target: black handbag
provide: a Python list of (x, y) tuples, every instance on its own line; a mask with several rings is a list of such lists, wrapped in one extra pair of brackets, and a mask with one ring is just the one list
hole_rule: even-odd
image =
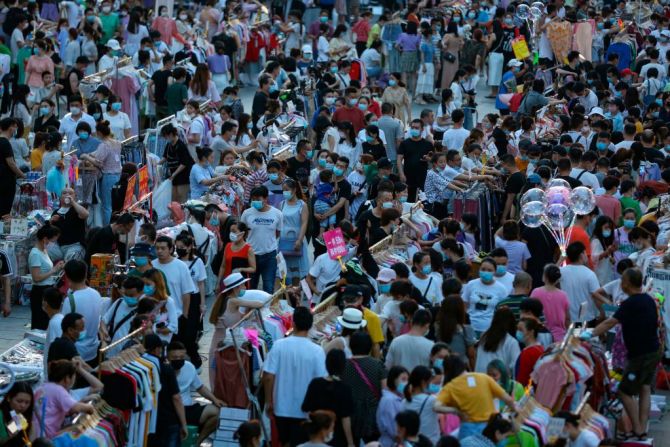
[(447, 62), (450, 63), (454, 63), (456, 60), (456, 56), (450, 52), (446, 51), (445, 50), (442, 54), (443, 59)]

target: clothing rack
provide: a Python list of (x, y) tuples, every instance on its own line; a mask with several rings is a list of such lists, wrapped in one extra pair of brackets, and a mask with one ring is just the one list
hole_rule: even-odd
[(388, 249), (392, 243), (393, 236), (392, 234), (387, 236), (369, 248), (370, 253), (377, 253)]
[(315, 314), (319, 313), (324, 311), (333, 304), (337, 296), (337, 293), (332, 293), (329, 297), (322, 301), (316, 306), (312, 309), (312, 313)]
[[(133, 331), (112, 343), (104, 347), (100, 348), (98, 353), (99, 359), (99, 364), (103, 362), (104, 357), (104, 353), (113, 348), (117, 346), (142, 332), (146, 329), (145, 323), (139, 328)], [(100, 377), (101, 370), (98, 370), (98, 376)]]

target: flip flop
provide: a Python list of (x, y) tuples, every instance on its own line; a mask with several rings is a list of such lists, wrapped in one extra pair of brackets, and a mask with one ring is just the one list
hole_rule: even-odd
[(617, 432), (616, 435), (616, 439), (619, 440), (624, 440), (622, 441), (628, 440), (636, 436), (638, 436), (632, 431), (628, 432)]

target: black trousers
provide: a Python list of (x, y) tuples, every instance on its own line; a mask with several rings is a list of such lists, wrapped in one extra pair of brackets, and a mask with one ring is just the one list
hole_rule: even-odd
[(200, 324), (200, 305), (201, 299), (199, 291), (198, 293), (192, 293), (191, 296), (188, 315), (183, 315), (179, 318), (178, 325), (178, 339), (185, 345), (188, 356), (195, 367), (198, 368), (203, 364), (199, 354), (199, 347), (197, 341), (197, 336)]
[(43, 296), (43, 291), (52, 286), (45, 286), (33, 285), (31, 291), (30, 296), (31, 318), (31, 329), (45, 330), (48, 328), (49, 318), (42, 308)]
[(12, 174), (10, 181), (7, 181), (7, 179), (0, 179), (0, 191), (3, 191), (0, 195), (0, 217), (5, 215), (10, 214), (13, 204), (16, 192), (16, 180)]

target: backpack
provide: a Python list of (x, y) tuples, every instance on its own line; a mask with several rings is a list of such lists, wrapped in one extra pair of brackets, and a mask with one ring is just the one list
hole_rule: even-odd
[[(208, 234), (206, 241), (199, 246), (196, 245), (196, 256), (202, 259), (205, 264), (207, 263), (207, 258), (206, 254), (209, 247), (210, 242), (210, 238)], [(188, 231), (191, 237), (195, 240), (194, 234), (190, 225), (187, 225)]]

